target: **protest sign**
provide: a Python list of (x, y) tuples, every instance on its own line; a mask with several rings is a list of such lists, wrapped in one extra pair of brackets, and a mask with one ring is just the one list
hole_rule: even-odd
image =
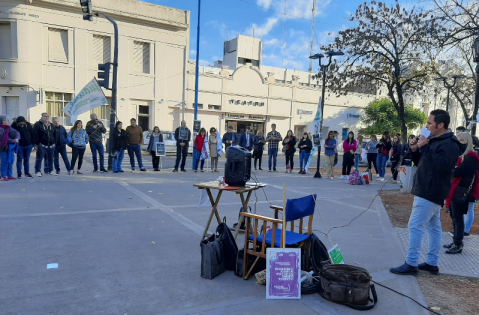
[(266, 297), (268, 299), (301, 299), (301, 285), (300, 281), (301, 277), (301, 249), (283, 248), (268, 248), (266, 255), (267, 260)]
[(166, 156), (165, 143), (163, 142), (157, 142), (156, 145), (156, 156), (160, 157), (162, 156)]

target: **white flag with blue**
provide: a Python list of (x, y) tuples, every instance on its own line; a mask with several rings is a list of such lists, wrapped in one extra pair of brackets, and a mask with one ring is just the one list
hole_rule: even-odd
[(209, 138), (208, 134), (206, 134), (204, 142), (201, 153), (200, 160), (201, 161), (205, 160), (209, 158), (209, 144), (208, 140)]

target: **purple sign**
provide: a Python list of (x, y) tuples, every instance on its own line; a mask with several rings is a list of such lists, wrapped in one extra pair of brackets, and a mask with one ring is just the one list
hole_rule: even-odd
[(269, 248), (267, 250), (267, 260), (266, 299), (301, 299), (301, 286), (300, 282), (301, 276), (301, 249)]

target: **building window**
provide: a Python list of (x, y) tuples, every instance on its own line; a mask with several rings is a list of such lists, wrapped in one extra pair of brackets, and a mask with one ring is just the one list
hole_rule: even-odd
[(149, 126), (150, 118), (150, 106), (146, 105), (138, 105), (138, 124), (143, 130), (144, 131), (150, 130), (150, 124)]
[(257, 60), (252, 60), (252, 66), (259, 67), (259, 61)]
[(93, 35), (93, 62), (94, 62), (93, 66), (96, 68), (97, 64), (102, 64), (106, 63), (111, 62), (111, 38), (106, 36), (97, 35)]
[(96, 114), (98, 118), (102, 122), (105, 127), (109, 127), (110, 123), (111, 105), (110, 107), (111, 102), (111, 98), (107, 96), (108, 105), (103, 105), (94, 109), (90, 111), (90, 115), (92, 114)]
[(221, 106), (219, 105), (208, 105), (208, 109), (211, 110), (219, 110), (217, 111), (221, 110)]
[[(198, 103), (198, 109), (203, 109), (203, 104)], [(195, 106), (194, 102), (192, 105), (192, 108), (196, 107)]]
[(3, 58), (8, 59), (13, 57), (12, 54), (12, 30), (11, 23), (7, 22), (1, 22), (0, 25), (0, 58)]
[(134, 41), (133, 48), (133, 57), (134, 71), (140, 73), (144, 73), (149, 74), (150, 72), (150, 45), (149, 43)]
[(51, 62), (68, 63), (68, 31), (59, 29), (49, 28), (48, 31), (48, 51), (49, 61)]
[(49, 113), (51, 117), (58, 117), (61, 125), (73, 126), (73, 122), (71, 121), (70, 117), (63, 112), (63, 108), (72, 100), (72, 94), (68, 93), (46, 92), (46, 112)]

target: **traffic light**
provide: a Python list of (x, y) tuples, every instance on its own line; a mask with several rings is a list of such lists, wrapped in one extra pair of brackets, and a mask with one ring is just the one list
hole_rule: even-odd
[(109, 87), (109, 79), (110, 73), (111, 63), (107, 63), (103, 64), (98, 64), (98, 76), (97, 74), (98, 80), (97, 78), (98, 83), (100, 86), (106, 88), (104, 89), (108, 89), (112, 90)]
[(93, 21), (92, 5), (92, 1), (90, 0), (80, 0), (80, 4), (82, 8), (83, 14), (83, 19), (86, 20)]

